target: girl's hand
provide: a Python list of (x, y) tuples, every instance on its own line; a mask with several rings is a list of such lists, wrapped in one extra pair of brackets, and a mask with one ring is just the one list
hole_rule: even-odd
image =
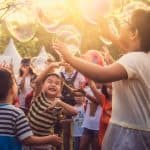
[(51, 68), (56, 68), (62, 66), (64, 66), (64, 62), (60, 61), (61, 62), (54, 62), (50, 63)]
[(60, 52), (64, 60), (66, 60), (72, 56), (72, 55), (69, 51), (64, 43), (59, 41), (56, 41), (53, 45), (54, 50)]

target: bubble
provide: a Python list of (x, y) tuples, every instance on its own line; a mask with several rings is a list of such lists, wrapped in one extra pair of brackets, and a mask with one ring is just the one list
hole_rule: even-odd
[(45, 47), (42, 47), (40, 52), (38, 56), (37, 57), (33, 57), (31, 60), (31, 64), (37, 74), (39, 74), (44, 71), (47, 66), (48, 68), (49, 63), (54, 61), (55, 59), (52, 55), (46, 52)]
[(35, 19), (28, 10), (24, 9), (20, 9), (16, 11), (5, 18), (5, 22), (7, 27), (9, 31), (12, 35), (14, 37), (21, 42), (26, 42), (31, 40), (34, 36), (36, 32), (37, 27)]
[[(114, 20), (110, 20), (109, 25), (110, 30), (111, 30), (116, 37), (119, 37), (119, 32), (114, 22), (112, 21)], [(100, 35), (99, 38), (103, 43), (103, 44), (107, 45), (111, 45), (112, 43), (110, 40)]]
[(31, 65), (36, 73), (39, 75), (42, 71), (45, 71), (43, 70), (47, 67), (46, 60), (44, 57), (33, 57), (31, 60)]
[(50, 1), (44, 0), (38, 0), (36, 3), (36, 13), (37, 19), (39, 23), (46, 31), (51, 33), (55, 33), (61, 22), (64, 20), (67, 15), (65, 4), (64, 0), (48, 0)]
[(104, 16), (108, 15), (109, 11), (110, 13), (111, 7), (111, 0), (80, 0), (79, 5), (79, 7), (81, 14), (86, 21), (92, 24), (97, 24), (98, 20), (99, 20), (99, 16)]
[(76, 53), (80, 54), (81, 39), (81, 35), (80, 33), (74, 26), (70, 25), (63, 25), (58, 28), (54, 38), (55, 38), (65, 43), (72, 54), (76, 54)]

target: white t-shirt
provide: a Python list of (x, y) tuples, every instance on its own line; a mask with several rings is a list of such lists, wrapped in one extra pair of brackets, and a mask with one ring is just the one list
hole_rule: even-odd
[(132, 52), (125, 55), (118, 60), (117, 63), (121, 64), (125, 69), (128, 75), (128, 80), (123, 80), (113, 83), (113, 90), (112, 111), (112, 115), (111, 122), (125, 127), (142, 130), (150, 131), (150, 53), (138, 52)]
[(85, 113), (84, 106), (83, 105), (79, 106), (75, 105), (74, 107), (77, 111), (79, 113), (75, 116), (73, 116), (72, 129), (72, 136), (75, 137), (81, 137), (83, 132), (83, 128), (81, 127), (84, 119)]
[[(102, 112), (102, 109), (100, 105), (97, 106), (97, 109), (94, 116), (90, 116), (90, 105), (91, 101), (89, 99), (88, 101), (86, 111), (84, 119), (82, 126), (84, 128), (85, 128), (98, 131), (100, 127), (100, 120)], [(84, 90), (90, 95), (93, 96), (93, 94), (90, 88), (88, 87), (87, 86)]]

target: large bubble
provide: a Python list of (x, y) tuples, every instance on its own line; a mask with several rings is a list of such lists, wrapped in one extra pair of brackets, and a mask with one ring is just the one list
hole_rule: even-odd
[(36, 14), (39, 24), (48, 32), (52, 33), (56, 32), (56, 31), (60, 24), (64, 19), (67, 15), (65, 2), (64, 0), (37, 0), (35, 3)]
[(39, 74), (44, 71), (47, 66), (48, 68), (49, 63), (54, 61), (55, 59), (51, 54), (47, 53), (44, 47), (43, 46), (38, 56), (37, 57), (33, 57), (31, 60), (31, 64), (34, 70), (37, 74)]
[(63, 25), (58, 28), (54, 38), (55, 38), (65, 43), (72, 54), (80, 54), (81, 39), (81, 35), (80, 33), (74, 26), (70, 25)]
[(5, 22), (7, 27), (9, 31), (13, 36), (14, 37), (21, 42), (26, 42), (32, 39), (34, 36), (36, 32), (37, 27), (35, 18), (33, 17), (32, 16), (30, 12), (26, 9), (20, 9), (16, 11), (5, 18)]
[[(109, 27), (112, 32), (115, 36), (119, 37), (119, 32), (116, 25), (115, 25), (114, 21), (110, 19), (109, 23)], [(111, 45), (112, 43), (110, 40), (100, 35), (99, 38), (103, 44), (107, 45)]]
[(85, 20), (92, 24), (97, 24), (98, 20), (99, 20), (99, 16), (104, 16), (108, 15), (109, 11), (110, 13), (111, 7), (111, 0), (80, 0), (79, 5), (81, 14)]

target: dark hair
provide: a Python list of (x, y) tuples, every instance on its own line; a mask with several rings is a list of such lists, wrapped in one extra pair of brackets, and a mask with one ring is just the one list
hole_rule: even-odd
[(30, 82), (33, 82), (37, 77), (36, 73), (35, 75), (34, 73), (31, 77)]
[[(30, 58), (24, 58), (21, 60), (21, 64), (27, 66), (30, 66), (31, 60)], [(29, 67), (29, 71), (30, 75), (34, 75), (36, 73), (34, 73), (32, 68), (30, 67)], [(19, 76), (22, 77), (23, 73), (23, 72), (20, 68), (19, 70)]]
[(13, 80), (11, 74), (11, 73), (6, 70), (2, 69), (0, 69), (0, 101), (5, 100), (6, 100), (6, 99), (8, 95), (8, 91), (9, 93), (10, 88), (12, 88), (13, 84)]
[[(29, 66), (29, 71), (30, 75), (34, 75), (36, 73), (34, 73), (32, 68), (30, 67)], [(23, 72), (20, 68), (19, 70), (19, 76), (22, 77), (23, 76)]]
[(103, 85), (102, 88), (102, 92), (109, 101), (110, 99), (110, 97), (107, 91), (107, 85)]
[(23, 64), (30, 65), (31, 59), (29, 58), (24, 58), (21, 60), (21, 64)]
[(134, 31), (135, 30), (137, 29), (140, 37), (141, 43), (141, 47), (142, 51), (147, 52), (149, 52), (150, 50), (150, 41), (149, 43), (150, 35), (150, 12), (148, 9), (147, 11), (142, 9), (138, 9), (134, 11), (131, 18), (131, 25)]

